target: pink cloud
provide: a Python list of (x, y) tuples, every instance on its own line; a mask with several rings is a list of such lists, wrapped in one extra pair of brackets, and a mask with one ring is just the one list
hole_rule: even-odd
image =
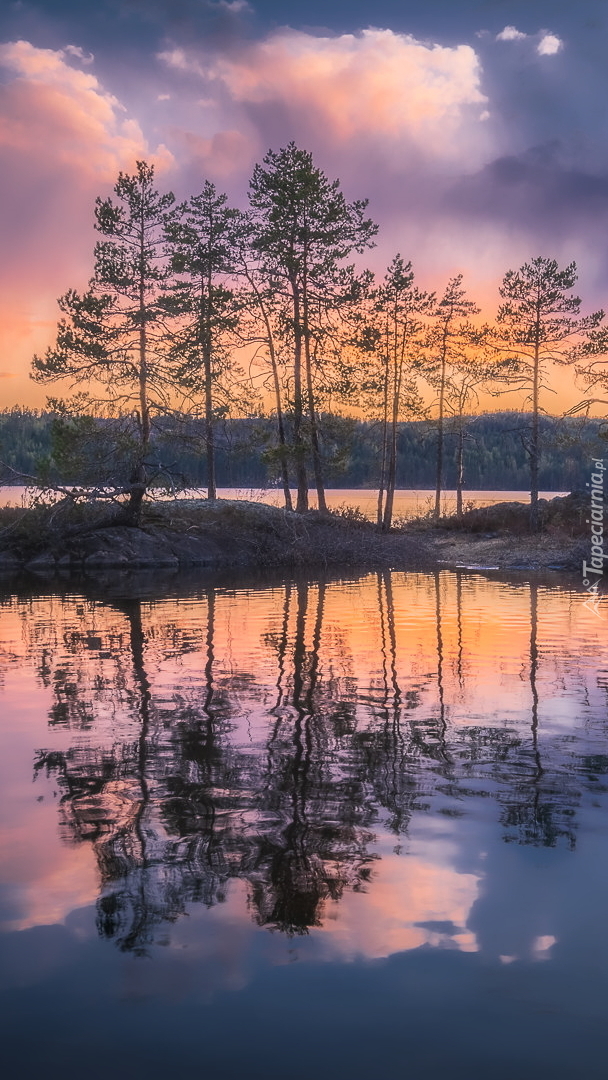
[[(104, 90), (96, 76), (72, 67), (66, 58), (76, 51), (40, 49), (24, 41), (0, 45), (0, 64), (13, 73), (14, 78), (1, 89), (1, 106), (0, 147), (34, 156), (44, 168), (43, 153), (53, 168), (60, 164), (77, 170), (80, 177), (92, 173), (97, 180), (112, 180), (120, 168), (132, 166), (137, 158), (150, 153), (138, 121), (126, 116), (124, 107), (113, 95)], [(155, 155), (159, 164), (169, 164), (170, 156), (165, 147), (159, 147)]]
[(485, 144), (486, 134), (481, 119), (487, 100), (480, 88), (481, 68), (475, 51), (467, 44), (451, 48), (421, 43), (411, 36), (380, 29), (367, 29), (360, 34), (322, 37), (288, 29), (224, 55), (210, 59), (198, 51), (173, 47), (160, 55), (166, 65), (179, 72), (196, 75), (228, 94), (232, 102), (247, 107), (278, 105), (296, 122), (304, 120), (309, 126), (321, 125), (326, 138), (342, 142), (369, 137), (413, 143), (426, 155), (443, 158), (470, 153), (476, 143)]
[[(257, 41), (246, 41), (220, 54), (207, 52), (204, 46), (170, 46), (160, 55), (176, 101), (192, 98), (198, 88), (198, 116), (182, 104), (167, 140), (192, 179), (201, 172), (228, 186), (232, 197), (244, 200), (250, 166), (268, 150), (294, 140), (311, 151), (327, 174), (340, 177), (350, 198), (370, 197), (370, 213), (382, 225), (377, 248), (369, 260), (381, 271), (397, 249), (414, 259), (417, 269), (447, 278), (465, 259), (460, 230), (451, 243), (444, 216), (436, 212), (447, 186), (464, 172), (481, 168), (496, 155), (499, 141), (482, 87), (482, 70), (476, 51), (469, 45), (446, 47), (418, 41), (411, 36), (379, 29), (329, 37), (285, 29)], [(430, 226), (439, 233), (437, 253), (429, 253), (427, 239)]]
[[(275, 148), (292, 140), (309, 149), (329, 176), (340, 176), (349, 198), (370, 197), (370, 213), (381, 225), (377, 248), (367, 258), (381, 272), (397, 249), (413, 260), (428, 287), (440, 288), (452, 273), (470, 268), (469, 245), (460, 228), (441, 209), (445, 193), (456, 178), (482, 168), (500, 152), (500, 140), (482, 84), (482, 70), (478, 55), (470, 45), (447, 47), (418, 41), (411, 36), (380, 28), (330, 37), (284, 29), (261, 40), (245, 42), (220, 54), (206, 52), (204, 47), (170, 47), (159, 57), (173, 82), (175, 99), (192, 96), (198, 86), (205, 108), (189, 116), (178, 136), (178, 122), (167, 139), (181, 162), (188, 158), (194, 167), (229, 185), (231, 195), (243, 200), (250, 167), (271, 147)], [(433, 232), (433, 251), (428, 241)]]
[(243, 175), (251, 166), (255, 158), (255, 149), (250, 139), (238, 130), (226, 130), (217, 132), (208, 138), (190, 131), (182, 131), (178, 129), (172, 132), (177, 147), (181, 150), (181, 156), (204, 177), (213, 175), (216, 181), (224, 180), (236, 173)]
[[(81, 288), (92, 272), (93, 208), (95, 195), (109, 193), (119, 170), (131, 170), (137, 157), (156, 162), (162, 188), (167, 172), (179, 198), (199, 190), (204, 178), (212, 179), (243, 207), (252, 164), (291, 139), (311, 152), (330, 177), (340, 176), (347, 198), (369, 198), (369, 213), (381, 225), (377, 247), (367, 258), (380, 273), (398, 249), (412, 261), (423, 288), (441, 289), (451, 274), (463, 271), (465, 283), (491, 317), (497, 301), (497, 285), (504, 271), (537, 253), (538, 230), (513, 215), (502, 218), (497, 204), (485, 218), (474, 201), (474, 211), (466, 215), (453, 196), (460, 181), (468, 182), (507, 153), (505, 129), (485, 93), (479, 55), (470, 45), (441, 46), (381, 28), (330, 37), (284, 29), (259, 40), (232, 41), (224, 50), (194, 43), (186, 48), (168, 45), (155, 68), (136, 71), (140, 104), (134, 116), (96, 74), (94, 60), (75, 45), (59, 50), (40, 49), (25, 41), (0, 45), (0, 63), (10, 76), (0, 88), (0, 166), (3, 192), (0, 220), (6, 254), (0, 273), (0, 345), (3, 367), (17, 377), (3, 384), (3, 397), (42, 402), (46, 391), (27, 382), (31, 353), (43, 350), (53, 339), (58, 310), (55, 299), (69, 287)], [(559, 260), (589, 260), (587, 233), (573, 249), (571, 230), (551, 238), (551, 250)]]
[(58, 312), (56, 300), (69, 286), (82, 287), (90, 276), (93, 241), (93, 208), (96, 195), (109, 191), (120, 169), (129, 170), (141, 156), (155, 161), (161, 171), (169, 167), (174, 159), (163, 145), (152, 154), (137, 120), (129, 117), (119, 100), (106, 90), (90, 70), (83, 72), (71, 64), (82, 60), (76, 47), (63, 50), (38, 49), (26, 41), (0, 44), (0, 64), (10, 75), (0, 90), (0, 172), (3, 176), (0, 221), (5, 253), (0, 270), (0, 356), (16, 378), (11, 386), (18, 400), (42, 401), (44, 393), (27, 382), (32, 353), (46, 347), (52, 339)]

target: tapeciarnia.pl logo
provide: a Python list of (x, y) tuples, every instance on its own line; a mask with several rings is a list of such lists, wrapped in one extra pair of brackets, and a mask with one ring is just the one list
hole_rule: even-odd
[(602, 459), (593, 459), (594, 471), (591, 475), (591, 482), (586, 485), (590, 490), (590, 518), (585, 520), (591, 527), (591, 553), (590, 562), (583, 560), (582, 568), (583, 572), (583, 584), (588, 594), (584, 606), (589, 608), (598, 617), (603, 618), (599, 609), (599, 604), (602, 593), (600, 583), (604, 573), (604, 561), (608, 557), (604, 552), (604, 473), (606, 468)]

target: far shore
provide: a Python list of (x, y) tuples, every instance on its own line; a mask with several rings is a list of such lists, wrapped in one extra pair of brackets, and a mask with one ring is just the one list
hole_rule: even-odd
[[(374, 518), (377, 499), (377, 488), (360, 486), (362, 487), (331, 487), (326, 489), (326, 497), (330, 511), (347, 505), (356, 506), (370, 518)], [(397, 517), (419, 516), (427, 512), (435, 497), (435, 489), (419, 487), (415, 488), (398, 488), (395, 493), (395, 513)], [(282, 507), (284, 502), (282, 489), (274, 487), (218, 487), (218, 498), (225, 500), (232, 500), (260, 502)], [(529, 502), (529, 491), (522, 489), (479, 488), (463, 491), (464, 506), (473, 504), (477, 507), (505, 501)], [(0, 486), (0, 509), (8, 505), (22, 507), (31, 504), (31, 494), (38, 489), (18, 484)], [(456, 508), (456, 490), (447, 488), (442, 494), (442, 506), (447, 515)], [(182, 501), (205, 498), (206, 490), (202, 488), (179, 492), (176, 499)], [(153, 501), (171, 501), (173, 497), (164, 489), (152, 489), (150, 495)], [(566, 491), (540, 491), (540, 497), (547, 499), (565, 495)], [(316, 493), (312, 489), (309, 494), (311, 508), (316, 508)], [(294, 489), (292, 496), (294, 503), (297, 495)]]

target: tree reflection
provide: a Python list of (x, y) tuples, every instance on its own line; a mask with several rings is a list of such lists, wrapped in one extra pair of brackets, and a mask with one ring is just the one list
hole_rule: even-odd
[[(75, 731), (71, 748), (39, 752), (35, 770), (53, 774), (61, 791), (62, 833), (71, 842), (93, 844), (101, 876), (97, 928), (126, 951), (143, 954), (192, 903), (215, 904), (225, 900), (230, 880), (241, 879), (246, 885), (251, 916), (262, 927), (299, 935), (322, 923), (329, 905), (350, 892), (374, 886), (375, 832), (380, 824), (402, 838), (415, 813), (451, 799), (453, 812), (481, 789), (469, 790), (470, 780), (483, 781), (501, 806), (507, 838), (521, 843), (554, 844), (561, 838), (574, 843), (574, 819), (581, 786), (564, 767), (573, 747), (542, 739), (538, 588), (530, 585), (530, 635), (526, 669), (530, 692), (529, 732), (492, 722), (458, 725), (450, 712), (454, 701), (465, 701), (471, 665), (465, 662), (466, 603), (458, 575), (454, 621), (447, 603), (451, 578), (443, 572), (429, 579), (436, 634), (426, 662), (435, 671), (414, 679), (413, 647), (397, 618), (394, 576), (386, 570), (368, 580), (376, 609), (368, 628), (373, 670), (368, 688), (359, 685), (347, 637), (335, 619), (328, 626), (328, 585), (324, 580), (283, 585), (271, 629), (261, 634), (259, 647), (273, 665), (265, 707), (261, 706), (263, 674), (249, 675), (243, 666), (255, 667), (245, 649), (233, 652), (229, 671), (217, 661), (218, 603), (234, 603), (210, 587), (204, 594), (204, 618), (186, 628), (150, 619), (151, 607), (136, 599), (88, 607), (80, 628), (60, 639), (35, 630), (39, 676), (53, 693), (49, 724)], [(242, 731), (243, 703), (256, 702), (258, 725), (256, 737)], [(200, 658), (197, 677), (182, 675), (175, 661), (186, 655)]]
[(506, 808), (503, 818), (507, 831), (507, 839), (540, 846), (554, 846), (560, 838), (564, 837), (572, 848), (575, 844), (576, 838), (573, 820), (581, 792), (573, 777), (560, 775), (559, 767), (543, 766), (539, 729), (539, 708), (540, 700), (538, 682), (540, 657), (538, 639), (538, 585), (533, 582), (529, 585), (530, 599), (530, 630), (528, 668), (528, 678), (530, 690), (530, 739), (527, 747), (523, 740), (518, 745), (519, 768), (511, 770), (509, 787), (504, 798)]
[[(292, 657), (291, 715), (289, 721), (274, 727), (269, 746), (269, 771), (264, 784), (262, 810), (279, 813), (283, 828), (269, 833), (261, 844), (250, 896), (256, 922), (294, 935), (320, 924), (325, 901), (339, 899), (346, 887), (357, 889), (368, 879), (371, 858), (366, 849), (373, 836), (367, 830), (372, 808), (362, 805), (360, 786), (348, 778), (338, 778), (332, 766), (330, 747), (335, 700), (320, 688), (320, 651), (324, 620), (325, 582), (317, 585), (315, 611), (309, 616), (310, 585), (301, 582), (297, 584), (295, 624)], [(283, 631), (278, 651), (280, 677), (285, 662), (290, 592), (286, 588)], [(311, 650), (306, 649), (308, 623), (312, 623)]]

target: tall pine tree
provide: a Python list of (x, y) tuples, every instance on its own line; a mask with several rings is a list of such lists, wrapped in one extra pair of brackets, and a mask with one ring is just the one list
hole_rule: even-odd
[[(293, 453), (297, 485), (297, 510), (302, 512), (308, 509), (307, 448), (312, 460), (319, 510), (326, 510), (323, 470), (319, 438), (315, 370), (320, 361), (316, 347), (324, 314), (335, 302), (336, 293), (344, 289), (341, 273), (345, 260), (355, 251), (361, 252), (372, 244), (377, 227), (364, 216), (366, 201), (346, 202), (338, 180), (332, 181), (313, 163), (312, 155), (291, 143), (277, 152), (269, 151), (262, 164), (255, 167), (250, 186), (251, 213), (255, 232), (254, 247), (268, 276), (279, 282), (289, 300), (293, 353), (292, 401), (294, 442)], [(308, 421), (308, 448), (304, 423), (305, 415)]]
[[(140, 518), (142, 501), (151, 476), (150, 447), (153, 417), (167, 409), (173, 379), (168, 365), (160, 299), (167, 271), (164, 249), (164, 219), (174, 202), (172, 193), (160, 194), (154, 186), (154, 167), (140, 160), (133, 176), (120, 172), (114, 191), (116, 198), (96, 199), (95, 226), (104, 238), (94, 246), (94, 273), (84, 294), (70, 289), (58, 302), (64, 317), (59, 321), (55, 346), (48, 349), (44, 357), (34, 356), (32, 377), (39, 382), (66, 380), (71, 387), (85, 387), (94, 410), (118, 413), (136, 420), (127, 440), (129, 463), (127, 484), (123, 486), (128, 495), (127, 518), (135, 524)], [(115, 477), (104, 476), (105, 483), (111, 485)]]

